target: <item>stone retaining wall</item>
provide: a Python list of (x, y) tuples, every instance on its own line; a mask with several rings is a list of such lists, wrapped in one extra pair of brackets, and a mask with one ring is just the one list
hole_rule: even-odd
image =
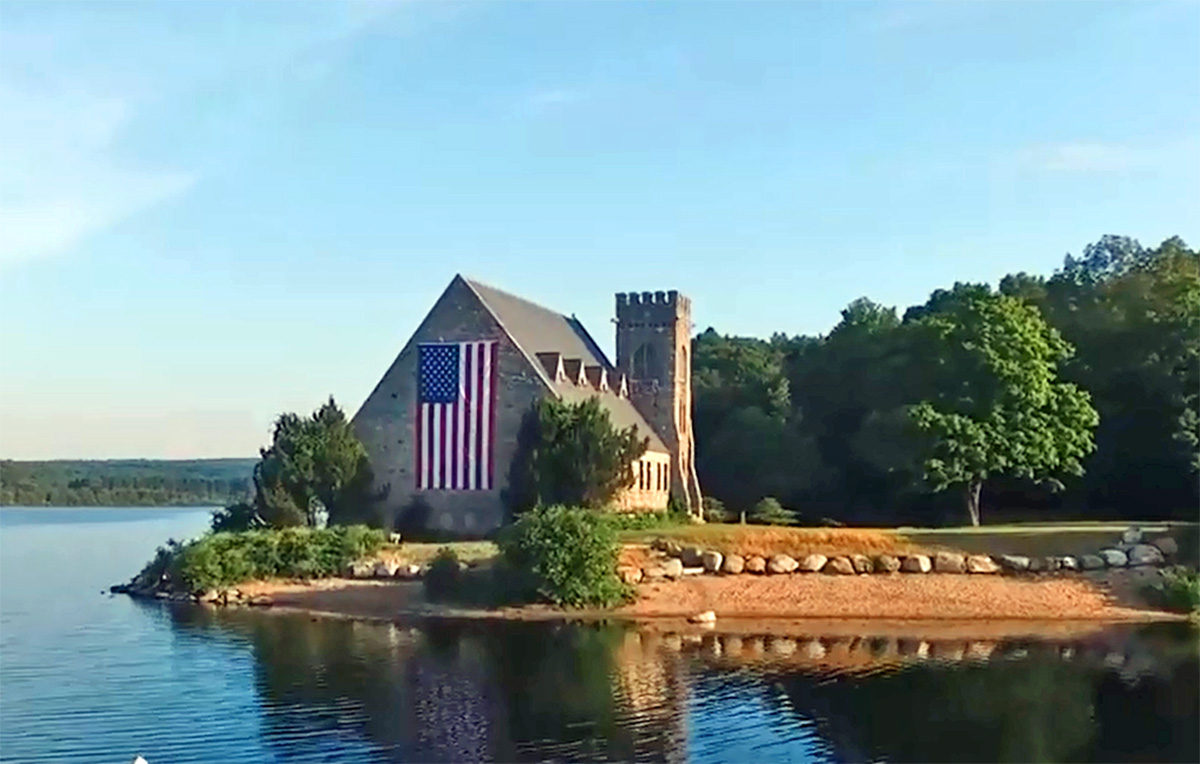
[(640, 567), (622, 566), (618, 572), (626, 583), (672, 579), (688, 575), (754, 574), (775, 575), (818, 572), (831, 575), (906, 574), (950, 573), (959, 574), (1031, 574), (1096, 570), (1110, 568), (1164, 565), (1178, 553), (1178, 545), (1169, 535), (1146, 541), (1138, 528), (1130, 528), (1123, 533), (1119, 541), (1092, 554), (1031, 557), (1016, 555), (992, 555), (942, 551), (930, 555), (922, 554), (829, 555), (814, 553), (797, 558), (781, 553), (768, 556), (741, 556), (695, 546), (682, 546), (668, 539), (656, 539), (650, 547), (659, 554), (648, 564)]

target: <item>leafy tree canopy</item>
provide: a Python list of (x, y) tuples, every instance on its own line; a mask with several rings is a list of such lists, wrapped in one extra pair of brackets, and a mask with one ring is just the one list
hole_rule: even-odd
[(621, 490), (632, 486), (633, 473), (629, 466), (645, 454), (649, 438), (640, 437), (635, 425), (620, 431), (614, 427), (608, 413), (594, 396), (576, 404), (547, 396), (540, 400), (527, 419), (520, 437), (521, 446), (510, 477), (509, 501), (514, 511), (519, 512), (538, 505), (558, 504), (596, 508), (607, 506)]

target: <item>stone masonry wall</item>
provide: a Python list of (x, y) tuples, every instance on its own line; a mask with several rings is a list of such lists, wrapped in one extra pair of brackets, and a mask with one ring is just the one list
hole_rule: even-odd
[[(353, 419), (354, 428), (368, 451), (377, 489), (387, 486), (387, 494), (377, 507), (385, 526), (394, 527), (402, 512), (419, 496), (431, 509), (426, 527), (457, 535), (477, 536), (500, 527), (507, 516), (501, 497), (517, 445), (517, 436), (523, 418), (535, 401), (548, 391), (541, 379), (463, 279), (454, 279)], [(489, 491), (416, 490), (415, 443), (414, 423), (417, 413), (417, 348), (420, 343), (466, 341), (493, 338), (499, 340), (497, 355), (497, 402), (494, 451), (495, 457), (494, 488)]]

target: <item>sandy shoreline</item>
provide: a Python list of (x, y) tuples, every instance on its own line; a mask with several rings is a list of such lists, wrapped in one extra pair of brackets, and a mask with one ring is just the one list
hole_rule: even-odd
[(811, 633), (815, 627), (829, 633), (911, 633), (926, 623), (929, 630), (944, 634), (949, 629), (968, 638), (994, 637), (1004, 634), (1060, 632), (1063, 636), (1089, 631), (1105, 624), (1160, 620), (1184, 620), (1184, 616), (1146, 608), (1129, 595), (1133, 587), (1126, 574), (1095, 581), (1081, 576), (1029, 578), (969, 575), (898, 575), (839, 577), (819, 575), (693, 577), (639, 586), (637, 602), (615, 609), (567, 610), (540, 605), (486, 609), (451, 607), (426, 603), (420, 581), (370, 581), (337, 578), (310, 582), (270, 581), (248, 583), (239, 588), (248, 596), (267, 595), (276, 609), (320, 615), (390, 621), (405, 618), (541, 620), (625, 620), (641, 622), (649, 628), (682, 629), (689, 616), (704, 610), (714, 610), (722, 632)]

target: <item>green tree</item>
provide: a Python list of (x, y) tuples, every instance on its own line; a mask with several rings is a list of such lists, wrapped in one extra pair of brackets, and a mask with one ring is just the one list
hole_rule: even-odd
[(260, 517), (271, 526), (314, 525), (321, 511), (327, 512), (330, 523), (348, 523), (362, 516), (371, 477), (366, 451), (340, 408), (332, 397), (309, 417), (303, 417), (294, 413), (284, 413), (276, 419), (271, 446), (260, 450), (261, 457), (254, 474), (256, 489), (255, 505)]
[(994, 294), (985, 286), (959, 284), (951, 291), (937, 291), (926, 305), (910, 310), (904, 321), (924, 360), (928, 396), (909, 408), (910, 419), (921, 434), (923, 477), (936, 492), (960, 485), (972, 525), (980, 524), (980, 489), (989, 477), (1005, 475), (1055, 483), (1057, 474), (1082, 475), (1084, 458), (1094, 449), (1093, 431), (1099, 421), (1087, 392), (1058, 378), (1058, 365), (1072, 354), (1072, 347), (1044, 321), (1037, 309), (1016, 298)]
[(768, 496), (763, 498), (754, 505), (747, 518), (751, 523), (773, 525), (789, 525), (794, 523), (795, 517), (793, 512), (784, 508), (776, 498)]
[(607, 506), (620, 491), (633, 485), (633, 472), (629, 467), (644, 454), (648, 445), (648, 438), (639, 437), (636, 426), (620, 430), (614, 427), (607, 411), (594, 396), (576, 404), (547, 396), (538, 402), (527, 418), (520, 437), (520, 447), (510, 475), (509, 504), (516, 513), (540, 505), (560, 504), (596, 508)]

